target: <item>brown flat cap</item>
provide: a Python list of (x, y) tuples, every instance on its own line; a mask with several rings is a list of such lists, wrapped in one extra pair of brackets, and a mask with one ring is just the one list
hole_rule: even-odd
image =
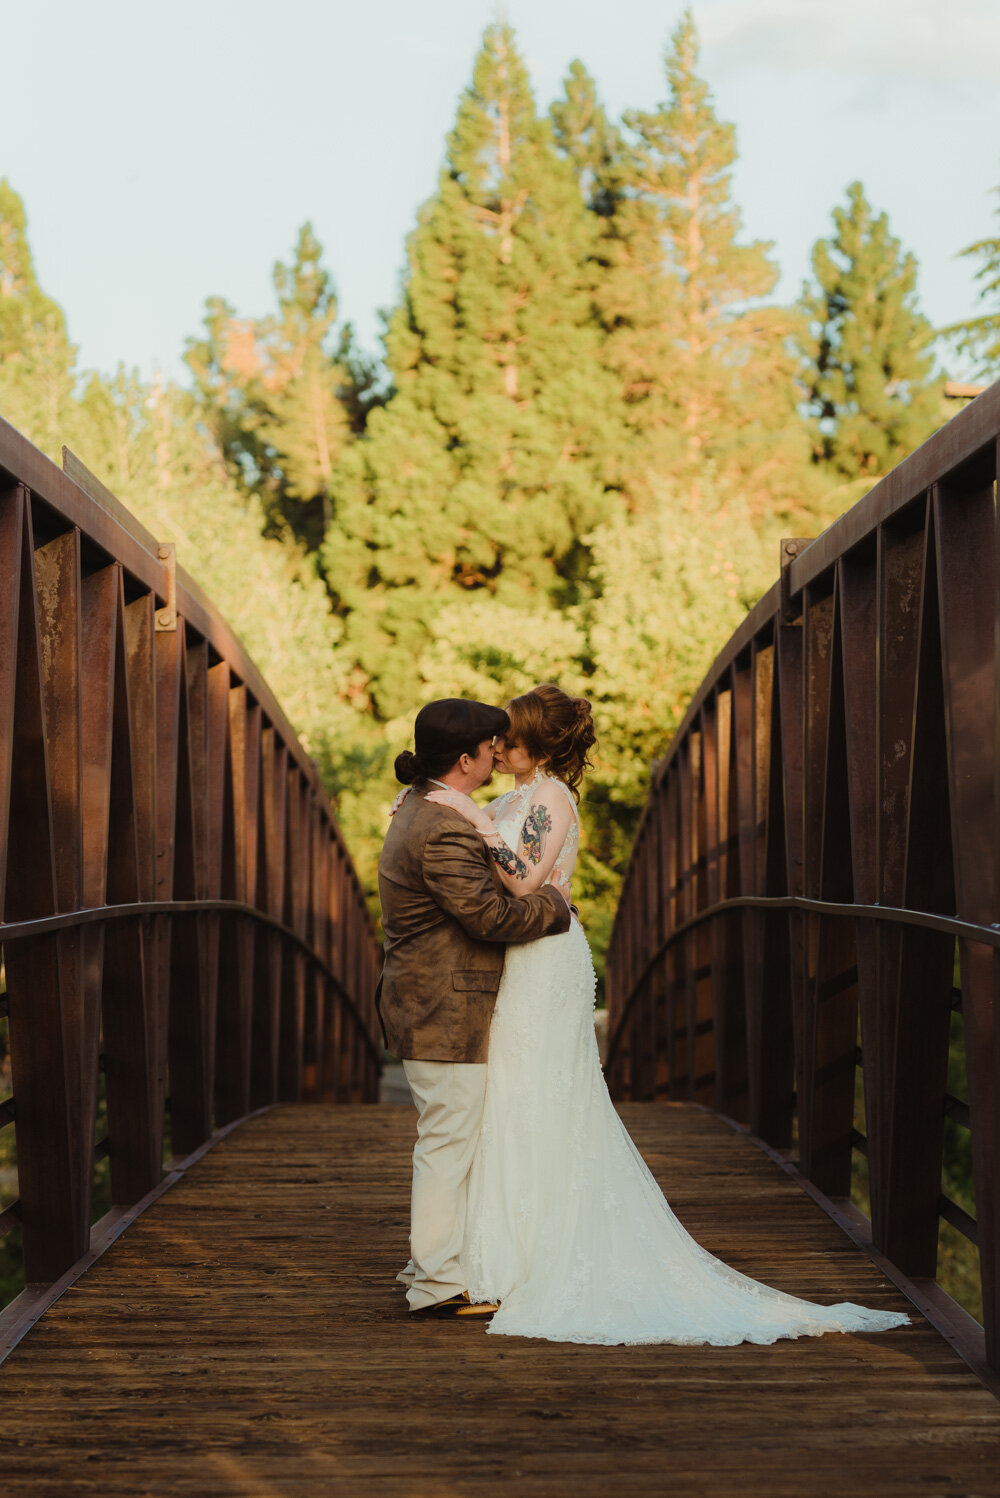
[(414, 738), (416, 755), (429, 759), (440, 759), (451, 753), (458, 755), (487, 738), (504, 733), (509, 729), (509, 719), (505, 710), (480, 702), (461, 698), (455, 699), (439, 699), (426, 704), (418, 713), (415, 721)]

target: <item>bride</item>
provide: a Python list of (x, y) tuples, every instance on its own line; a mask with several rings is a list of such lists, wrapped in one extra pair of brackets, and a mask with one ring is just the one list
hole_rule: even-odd
[[(908, 1323), (908, 1316), (842, 1303), (825, 1307), (779, 1292), (734, 1271), (698, 1245), (675, 1217), (614, 1109), (602, 1075), (593, 1024), (595, 977), (584, 929), (576, 918), (566, 933), (508, 947), (490, 1034), (483, 1124), (471, 1173), (462, 1261), (471, 1300), (500, 1303), (489, 1332), (579, 1343), (657, 1343), (731, 1345), (839, 1331), (873, 1332)], [(589, 702), (544, 684), (509, 703), (510, 731), (494, 745), (495, 769), (514, 776), (514, 788), (483, 809), (457, 790), (437, 789), (426, 797), (461, 812), (483, 836), (508, 889), (525, 895), (547, 881), (569, 898), (579, 839), (578, 787), (596, 739)]]

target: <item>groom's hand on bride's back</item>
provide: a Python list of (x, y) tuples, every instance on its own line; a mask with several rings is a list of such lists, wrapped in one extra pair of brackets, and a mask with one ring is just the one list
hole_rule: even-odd
[(567, 904), (571, 915), (579, 922), (581, 921), (580, 913), (578, 908), (575, 903), (571, 902), (563, 891), (556, 885), (546, 886), (543, 887), (550, 887), (556, 889)]
[(579, 919), (579, 912), (575, 904), (569, 901), (568, 897), (562, 889), (558, 885), (553, 884), (546, 880), (539, 888), (550, 888), (556, 890), (567, 904), (571, 914), (575, 916)]

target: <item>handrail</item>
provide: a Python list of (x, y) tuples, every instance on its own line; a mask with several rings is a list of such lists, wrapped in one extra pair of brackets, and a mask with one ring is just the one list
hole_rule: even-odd
[[(781, 576), (718, 654), (653, 777), (627, 868), (608, 953), (609, 1084), (620, 1098), (689, 1098), (734, 1118), (774, 1149), (789, 1151), (796, 1128), (800, 1175), (827, 1201), (849, 1196), (853, 1149), (868, 1154), (873, 1248), (902, 1275), (923, 1281), (935, 1275), (940, 1214), (979, 1243), (988, 1366), (1000, 1369), (1000, 1191), (1000, 1047), (993, 1004), (1000, 989), (1000, 561), (996, 490), (1000, 441), (1000, 387), (991, 386), (815, 540), (783, 545)], [(972, 1132), (976, 1221), (941, 1196), (944, 1121), (948, 1110)], [(957, 946), (968, 1071), (968, 1108), (945, 1091)], [(863, 1071), (866, 1137), (854, 1129), (855, 1073)]]
[[(374, 1063), (381, 1066), (381, 1049), (378, 1037), (370, 1032), (365, 1017), (337, 974), (297, 931), (269, 913), (237, 900), (205, 899), (201, 900), (157, 900), (93, 907), (15, 923), (0, 923), (0, 947), (7, 941), (46, 935), (54, 932), (74, 930), (80, 927), (165, 914), (180, 916), (210, 913), (241, 916), (275, 932), (300, 949), (305, 960), (317, 969), (341, 996), (344, 1004), (349, 1010)], [(3, 1124), (2, 1108), (0, 1104), (0, 1128)]]
[(113, 1209), (133, 1208), (163, 1184), (166, 1131), (172, 1157), (189, 1156), (239, 1119), (281, 1100), (375, 1101), (381, 1046), (373, 998), (379, 959), (375, 928), (318, 772), (241, 642), (195, 583), (132, 515), (70, 456), (65, 473), (0, 419), (0, 931), (13, 1088), (0, 1120), (16, 1132), (19, 1200), (4, 1207), (0, 1232), (20, 1224), (26, 1282), (34, 1287), (61, 1281), (88, 1254), (99, 1069), (105, 1078), (109, 1136), (97, 1146), (109, 1159)]

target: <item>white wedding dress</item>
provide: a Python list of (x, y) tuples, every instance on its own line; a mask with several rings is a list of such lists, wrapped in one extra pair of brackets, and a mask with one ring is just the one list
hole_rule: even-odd
[[(768, 1344), (778, 1340), (835, 1331), (874, 1332), (908, 1323), (908, 1316), (843, 1303), (825, 1307), (773, 1290), (733, 1270), (698, 1245), (675, 1217), (614, 1109), (603, 1078), (593, 1024), (595, 977), (584, 929), (574, 918), (567, 933), (508, 948), (491, 1030), (483, 1124), (470, 1179), (463, 1266), (472, 1300), (501, 1302), (489, 1333), (583, 1343)], [(537, 775), (535, 780), (495, 802), (495, 825), (511, 849), (517, 849), (527, 813), (542, 797), (555, 812), (558, 797), (567, 797), (573, 812), (549, 881), (567, 888), (578, 848), (578, 822), (571, 794), (563, 782)]]

